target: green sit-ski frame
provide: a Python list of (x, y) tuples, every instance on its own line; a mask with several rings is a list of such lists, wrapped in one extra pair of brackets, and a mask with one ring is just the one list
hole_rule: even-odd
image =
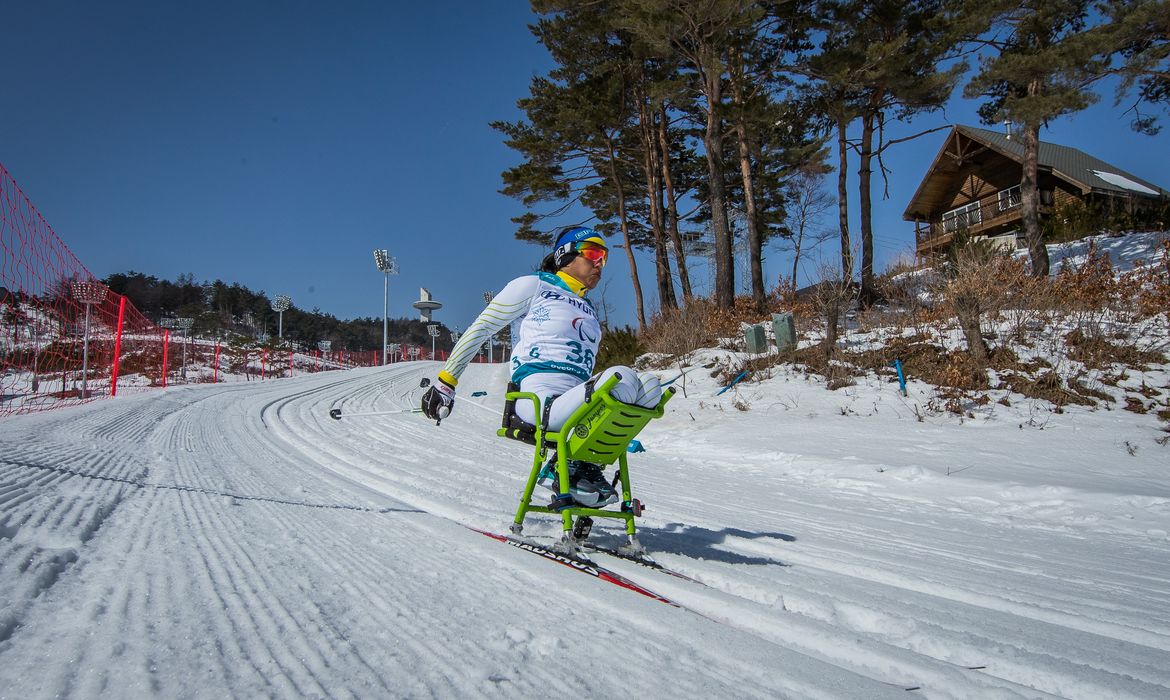
[[(562, 519), (565, 543), (573, 544), (573, 518), (582, 516), (624, 519), (631, 546), (638, 548), (634, 518), (642, 513), (640, 503), (632, 498), (627, 459), (627, 449), (631, 441), (649, 421), (663, 416), (665, 404), (673, 397), (674, 389), (669, 387), (653, 409), (620, 402), (609, 394), (622, 377), (616, 373), (603, 384), (586, 393), (586, 402), (570, 416), (559, 431), (547, 431), (542, 424), (540, 399), (531, 392), (511, 391), (507, 392), (503, 426), (498, 432), (499, 436), (523, 441), (536, 446), (532, 467), (510, 531), (520, 535), (527, 512), (559, 514)], [(621, 490), (620, 511), (574, 506), (556, 510), (548, 506), (533, 505), (530, 501), (549, 447), (556, 449), (559, 492), (566, 495), (569, 491), (568, 461), (575, 460), (590, 462), (605, 467), (617, 461)], [(536, 421), (534, 425), (523, 422), (515, 415), (514, 406), (516, 400), (529, 400), (533, 402)]]

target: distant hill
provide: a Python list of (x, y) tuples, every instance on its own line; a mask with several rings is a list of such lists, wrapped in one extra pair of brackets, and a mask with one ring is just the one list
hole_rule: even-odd
[[(198, 283), (192, 274), (181, 275), (173, 282), (135, 271), (110, 275), (102, 281), (115, 292), (126, 296), (142, 313), (155, 322), (169, 315), (194, 318), (192, 335), (213, 337), (231, 332), (253, 337), (277, 334), (278, 314), (270, 308), (272, 300), (262, 291), (256, 292), (237, 283), (219, 281)], [(283, 335), (285, 339), (313, 348), (321, 340), (331, 341), (334, 349), (353, 351), (379, 350), (382, 346), (382, 319), (370, 317), (342, 320), (315, 308), (308, 312), (294, 306), (283, 313)], [(388, 319), (388, 342), (430, 346), (431, 341), (424, 323), (416, 319)], [(450, 332), (440, 323), (444, 330), (436, 341), (436, 349), (450, 349)]]

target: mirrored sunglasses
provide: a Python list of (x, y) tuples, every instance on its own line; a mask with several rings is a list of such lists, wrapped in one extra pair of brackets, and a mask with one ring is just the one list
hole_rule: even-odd
[(606, 265), (608, 257), (608, 250), (605, 248), (596, 244), (587, 242), (578, 243), (577, 249), (580, 254), (594, 264), (599, 264), (603, 267)]

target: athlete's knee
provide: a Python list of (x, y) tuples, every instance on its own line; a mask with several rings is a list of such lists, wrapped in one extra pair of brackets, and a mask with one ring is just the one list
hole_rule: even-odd
[(656, 406), (661, 398), (662, 391), (660, 381), (657, 376), (650, 374), (643, 374), (638, 377), (640, 384), (640, 389), (635, 402), (640, 405), (647, 407), (652, 407)]

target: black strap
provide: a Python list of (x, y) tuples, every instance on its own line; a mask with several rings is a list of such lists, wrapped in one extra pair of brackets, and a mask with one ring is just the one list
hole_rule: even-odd
[(553, 402), (561, 396), (559, 394), (548, 397), (545, 402), (542, 414), (541, 425), (543, 430), (547, 431), (548, 429), (550, 412)]
[(590, 378), (585, 384), (585, 399), (584, 399), (586, 403), (590, 402), (593, 393), (595, 388), (595, 378)]
[[(508, 429), (513, 427), (512, 419), (515, 415), (515, 399), (508, 398), (505, 403), (502, 419), (502, 428)], [(515, 382), (509, 382), (507, 386), (507, 393), (510, 394), (519, 390)]]

